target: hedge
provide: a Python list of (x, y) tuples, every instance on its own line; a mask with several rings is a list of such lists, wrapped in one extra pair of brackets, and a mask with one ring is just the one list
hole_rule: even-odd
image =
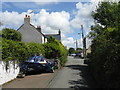
[(26, 43), (18, 41), (8, 40), (4, 38), (3, 37), (2, 44), (2, 59), (5, 61), (12, 60), (16, 60), (21, 61), (26, 60), (30, 57), (34, 55), (35, 53), (39, 54), (42, 53), (43, 55), (44, 51), (43, 46), (41, 44), (33, 43)]

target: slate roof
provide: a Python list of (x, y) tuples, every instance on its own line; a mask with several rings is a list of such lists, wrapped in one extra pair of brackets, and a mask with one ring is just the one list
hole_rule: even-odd
[(51, 36), (55, 37), (57, 41), (58, 40), (61, 41), (61, 36), (58, 34), (46, 34), (45, 37), (49, 38)]

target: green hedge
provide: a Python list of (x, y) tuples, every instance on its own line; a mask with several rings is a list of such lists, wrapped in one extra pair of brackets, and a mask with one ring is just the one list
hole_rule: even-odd
[(26, 60), (30, 57), (34, 55), (35, 53), (40, 54), (42, 54), (40, 53), (44, 54), (44, 50), (42, 45), (41, 44), (33, 43), (26, 43), (18, 41), (8, 40), (3, 38), (2, 43), (2, 59), (5, 61), (12, 60), (16, 60), (21, 61)]
[(54, 40), (56, 39), (52, 36), (50, 36), (47, 43), (44, 44), (45, 53), (45, 57), (51, 59), (52, 58), (59, 59), (61, 61), (61, 65), (64, 65), (67, 60), (67, 50), (62, 44), (62, 43), (57, 40)]

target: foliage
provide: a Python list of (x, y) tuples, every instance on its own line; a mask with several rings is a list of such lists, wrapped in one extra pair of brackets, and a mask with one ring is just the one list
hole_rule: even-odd
[(106, 87), (112, 87), (110, 88), (116, 87), (120, 87), (120, 74), (119, 70), (120, 66), (120, 32), (120, 1), (119, 3), (107, 2), (103, 2), (99, 4), (99, 6), (95, 12), (93, 12), (92, 16), (96, 21), (95, 25), (91, 27), (92, 31), (90, 34), (90, 37), (93, 38), (92, 44), (91, 47), (92, 50), (91, 55), (91, 59), (90, 57), (91, 63), (89, 65), (91, 68), (96, 79), (101, 85), (101, 86)]
[(68, 54), (72, 54), (75, 53), (75, 49), (73, 48), (69, 48), (68, 52), (70, 53)]
[(75, 52), (76, 53), (81, 53), (82, 52), (82, 48), (77, 48)]
[(21, 33), (13, 29), (6, 28), (2, 30), (2, 37), (8, 39), (8, 40), (21, 41)]
[(27, 48), (25, 43), (21, 42), (17, 42), (12, 40), (8, 40), (3, 38), (2, 43), (2, 59), (6, 61), (13, 60), (17, 60), (21, 61), (22, 60), (26, 60), (27, 59), (29, 55), (28, 54), (28, 48)]
[(32, 43), (27, 43), (27, 47), (30, 49), (29, 54), (31, 56), (33, 56), (35, 54), (42, 54), (44, 57), (44, 48), (42, 44), (31, 42)]
[(36, 53), (41, 54), (41, 53), (44, 54), (44, 50), (42, 45), (37, 43), (29, 43), (19, 42), (21, 41), (17, 42), (19, 41), (8, 40), (4, 38), (3, 37), (2, 44), (2, 60), (7, 61), (12, 60), (16, 60), (20, 62), (21, 61), (27, 60), (28, 58), (32, 56)]
[(57, 40), (52, 36), (51, 35), (48, 39), (48, 42), (44, 44), (45, 53), (45, 57), (50, 59), (53, 58), (60, 59), (61, 60), (61, 64), (64, 65), (64, 64), (67, 60), (67, 52), (66, 48), (62, 45), (62, 43)]

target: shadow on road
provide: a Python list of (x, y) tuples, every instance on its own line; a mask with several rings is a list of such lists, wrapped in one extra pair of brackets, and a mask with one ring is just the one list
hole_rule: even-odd
[[(97, 87), (96, 83), (94, 79), (89, 71), (88, 66), (86, 65), (68, 65), (64, 67), (67, 67), (74, 70), (79, 70), (79, 72), (75, 75), (80, 75), (81, 78), (77, 80), (69, 80), (69, 84), (72, 85), (70, 88), (97, 88)], [(74, 74), (74, 73), (73, 72), (73, 74)]]

